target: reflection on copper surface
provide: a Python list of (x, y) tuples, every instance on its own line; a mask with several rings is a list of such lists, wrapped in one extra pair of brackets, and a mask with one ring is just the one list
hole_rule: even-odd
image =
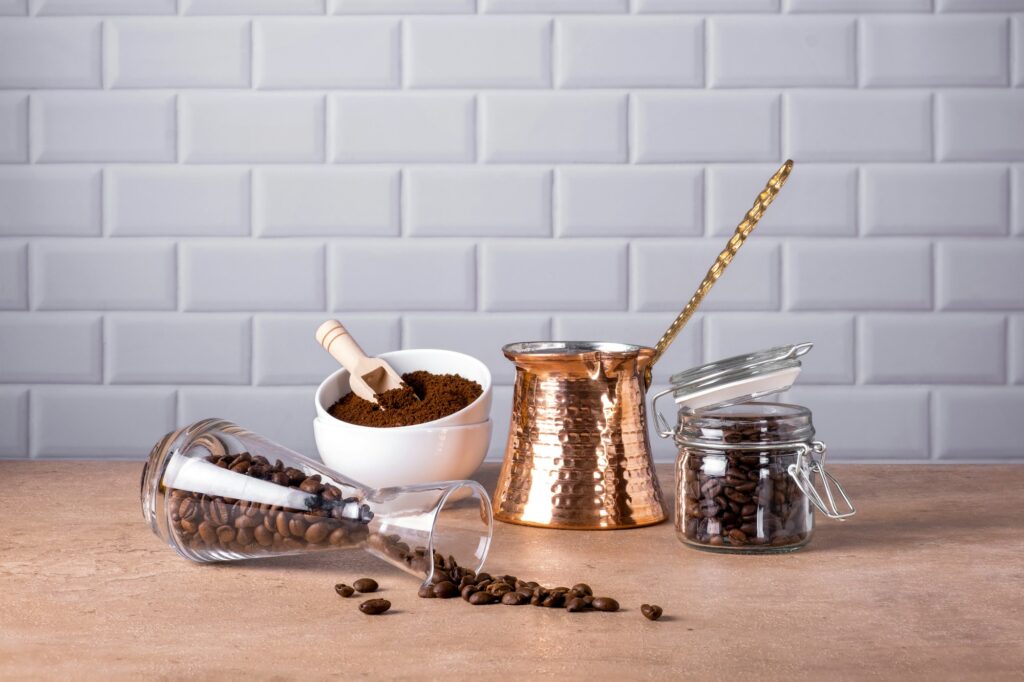
[(517, 370), (506, 456), (494, 497), (495, 517), (507, 522), (556, 528), (597, 529), (625, 528), (654, 524), (665, 519), (661, 493), (652, 463), (644, 409), (643, 372), (652, 355), (653, 349), (619, 344), (543, 343), (535, 344), (513, 344), (504, 348), (506, 356), (516, 364)]

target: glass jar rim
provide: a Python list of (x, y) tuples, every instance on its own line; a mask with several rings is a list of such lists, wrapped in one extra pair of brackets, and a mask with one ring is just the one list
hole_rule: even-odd
[(738, 450), (755, 449), (759, 446), (767, 446), (804, 443), (813, 440), (815, 433), (811, 411), (806, 407), (793, 404), (773, 402), (748, 402), (729, 406), (697, 410), (686, 408), (680, 409), (676, 440), (679, 445), (694, 445), (707, 444)]

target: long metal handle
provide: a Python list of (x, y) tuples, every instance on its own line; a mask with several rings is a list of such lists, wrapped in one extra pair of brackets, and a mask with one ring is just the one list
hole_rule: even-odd
[(726, 245), (709, 270), (688, 303), (668, 328), (656, 344), (654, 354), (646, 369), (645, 376), (646, 386), (650, 387), (652, 379), (652, 367), (661, 357), (693, 315), (715, 283), (720, 277), (746, 239), (753, 230), (790, 175), (793, 167), (793, 161), (788, 159), (770, 179), (740, 223)]

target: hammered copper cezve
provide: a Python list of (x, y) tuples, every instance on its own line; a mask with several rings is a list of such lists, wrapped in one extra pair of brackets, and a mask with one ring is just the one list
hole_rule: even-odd
[(494, 515), (498, 520), (526, 525), (568, 529), (612, 529), (656, 524), (666, 519), (661, 492), (652, 461), (645, 414), (644, 372), (654, 352), (651, 348), (612, 343), (557, 342), (507, 344), (502, 351), (517, 367), (510, 428), (504, 462), (494, 497)]

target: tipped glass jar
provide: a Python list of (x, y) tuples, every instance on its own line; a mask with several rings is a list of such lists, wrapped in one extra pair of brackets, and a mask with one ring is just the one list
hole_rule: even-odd
[(231, 422), (209, 418), (169, 434), (155, 445), (143, 470), (141, 492), (143, 515), (155, 533), (185, 558), (202, 563), (266, 557), (343, 548), (361, 548), (428, 583), (436, 566), (455, 556), (467, 567), (479, 572), (486, 558), (493, 530), (490, 501), (483, 487), (472, 481), (448, 481), (432, 484), (371, 489)]

